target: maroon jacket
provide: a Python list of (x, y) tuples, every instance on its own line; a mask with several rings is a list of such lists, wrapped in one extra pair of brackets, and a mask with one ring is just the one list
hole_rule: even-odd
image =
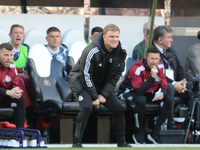
[(11, 89), (13, 87), (19, 87), (19, 83), (18, 74), (15, 66), (12, 62), (9, 67), (5, 68), (1, 63), (0, 66), (0, 100), (2, 100), (6, 93), (6, 91), (7, 89)]
[(148, 93), (154, 93), (158, 88), (160, 86), (164, 95), (168, 94), (167, 93), (167, 82), (165, 74), (164, 65), (160, 62), (159, 61), (158, 68), (158, 74), (156, 78), (154, 79), (151, 75), (150, 68), (147, 66), (146, 61), (144, 58), (140, 60), (132, 65), (129, 70), (124, 80), (121, 84), (119, 88), (119, 93), (134, 92), (137, 94), (142, 95)]

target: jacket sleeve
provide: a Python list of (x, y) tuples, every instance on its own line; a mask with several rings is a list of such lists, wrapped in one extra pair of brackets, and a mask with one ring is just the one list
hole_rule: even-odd
[(177, 70), (177, 74), (176, 75), (177, 79), (175, 80), (179, 81), (183, 80), (185, 77), (185, 73), (183, 68), (182, 65), (181, 65), (179, 60), (174, 49), (173, 48), (173, 52), (176, 57)]
[(192, 46), (189, 50), (187, 58), (188, 62), (189, 63), (193, 73), (195, 74), (199, 74), (200, 72), (200, 48), (196, 47), (197, 46)]
[(114, 75), (108, 82), (109, 83), (105, 84), (103, 88), (102, 87), (101, 96), (102, 94), (105, 98), (109, 97), (110, 94), (113, 93), (113, 92), (115, 88), (117, 83), (122, 75), (122, 73), (124, 70), (125, 66), (125, 62), (123, 61), (124, 62), (120, 63), (120, 67), (118, 69), (117, 73), (115, 74)]
[(0, 88), (0, 96), (5, 96), (6, 94), (7, 89), (4, 89)]
[(161, 91), (165, 97), (167, 94), (167, 79), (165, 75), (164, 68), (163, 64), (162, 67), (163, 65), (163, 69), (160, 69), (159, 73), (160, 71), (161, 82), (161, 86), (162, 90)]
[(138, 75), (135, 74), (136, 70), (135, 71), (134, 66), (133, 64), (129, 70), (128, 75), (128, 77), (131, 81), (132, 87), (133, 85), (133, 90), (136, 94), (140, 95), (144, 95), (153, 84), (155, 80), (152, 76), (148, 77), (149, 78), (145, 81), (143, 81), (143, 79), (140, 74)]
[(17, 69), (15, 67), (14, 76), (12, 80), (13, 87), (19, 87), (19, 79)]
[(99, 50), (97, 49), (92, 49), (90, 50), (86, 49), (85, 52), (84, 50), (80, 59), (80, 70), (79, 74), (80, 80), (83, 86), (88, 92), (92, 98), (93, 101), (97, 99), (98, 97), (98, 96), (95, 85), (94, 85), (92, 77), (93, 76), (94, 66), (94, 58), (95, 54), (99, 52)]

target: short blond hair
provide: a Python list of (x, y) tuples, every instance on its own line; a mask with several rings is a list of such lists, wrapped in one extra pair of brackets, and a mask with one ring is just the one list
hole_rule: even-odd
[(23, 29), (24, 32), (24, 27), (21, 25), (17, 24), (13, 24), (10, 29), (10, 33), (12, 33), (13, 28), (18, 27)]
[(119, 31), (120, 34), (120, 30), (118, 26), (114, 24), (109, 24), (105, 26), (103, 30), (103, 34), (105, 35), (108, 31)]

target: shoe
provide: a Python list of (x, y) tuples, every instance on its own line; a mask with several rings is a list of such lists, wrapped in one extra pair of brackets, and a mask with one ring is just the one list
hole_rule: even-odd
[(80, 143), (73, 143), (72, 148), (83, 148), (82, 144)]
[(12, 124), (7, 121), (3, 122), (0, 122), (0, 126), (3, 128), (16, 128), (16, 125), (14, 124)]
[(159, 144), (157, 143), (158, 139), (157, 135), (150, 133), (152, 134), (148, 134), (147, 137), (148, 140), (155, 144)]
[(132, 135), (133, 141), (134, 139), (135, 144), (145, 144), (144, 134), (142, 133), (137, 133), (136, 135), (136, 133)]
[(181, 129), (174, 124), (170, 124), (172, 125), (167, 125), (167, 130), (174, 130)]
[(25, 118), (24, 127), (24, 128), (28, 128), (27, 120)]
[(126, 142), (122, 143), (124, 144), (118, 144), (117, 147), (133, 147), (131, 145)]

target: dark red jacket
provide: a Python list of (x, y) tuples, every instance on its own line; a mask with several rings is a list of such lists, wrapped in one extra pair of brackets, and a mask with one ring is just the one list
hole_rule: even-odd
[(0, 66), (0, 100), (2, 100), (6, 93), (7, 88), (8, 89), (12, 89), (12, 87), (19, 87), (19, 82), (17, 70), (14, 64), (12, 63), (11, 62), (10, 67), (5, 68), (1, 63)]
[(165, 72), (163, 64), (160, 62), (159, 61), (158, 68), (158, 74), (156, 78), (154, 79), (151, 75), (151, 71), (149, 67), (147, 67), (146, 61), (144, 58), (140, 60), (132, 65), (129, 70), (124, 80), (121, 84), (119, 89), (121, 94), (127, 91), (131, 91), (136, 93), (140, 95), (142, 95), (146, 93), (150, 93), (154, 92), (159, 88), (157, 87), (161, 86), (163, 94), (166, 95), (167, 89), (167, 81), (165, 76)]

